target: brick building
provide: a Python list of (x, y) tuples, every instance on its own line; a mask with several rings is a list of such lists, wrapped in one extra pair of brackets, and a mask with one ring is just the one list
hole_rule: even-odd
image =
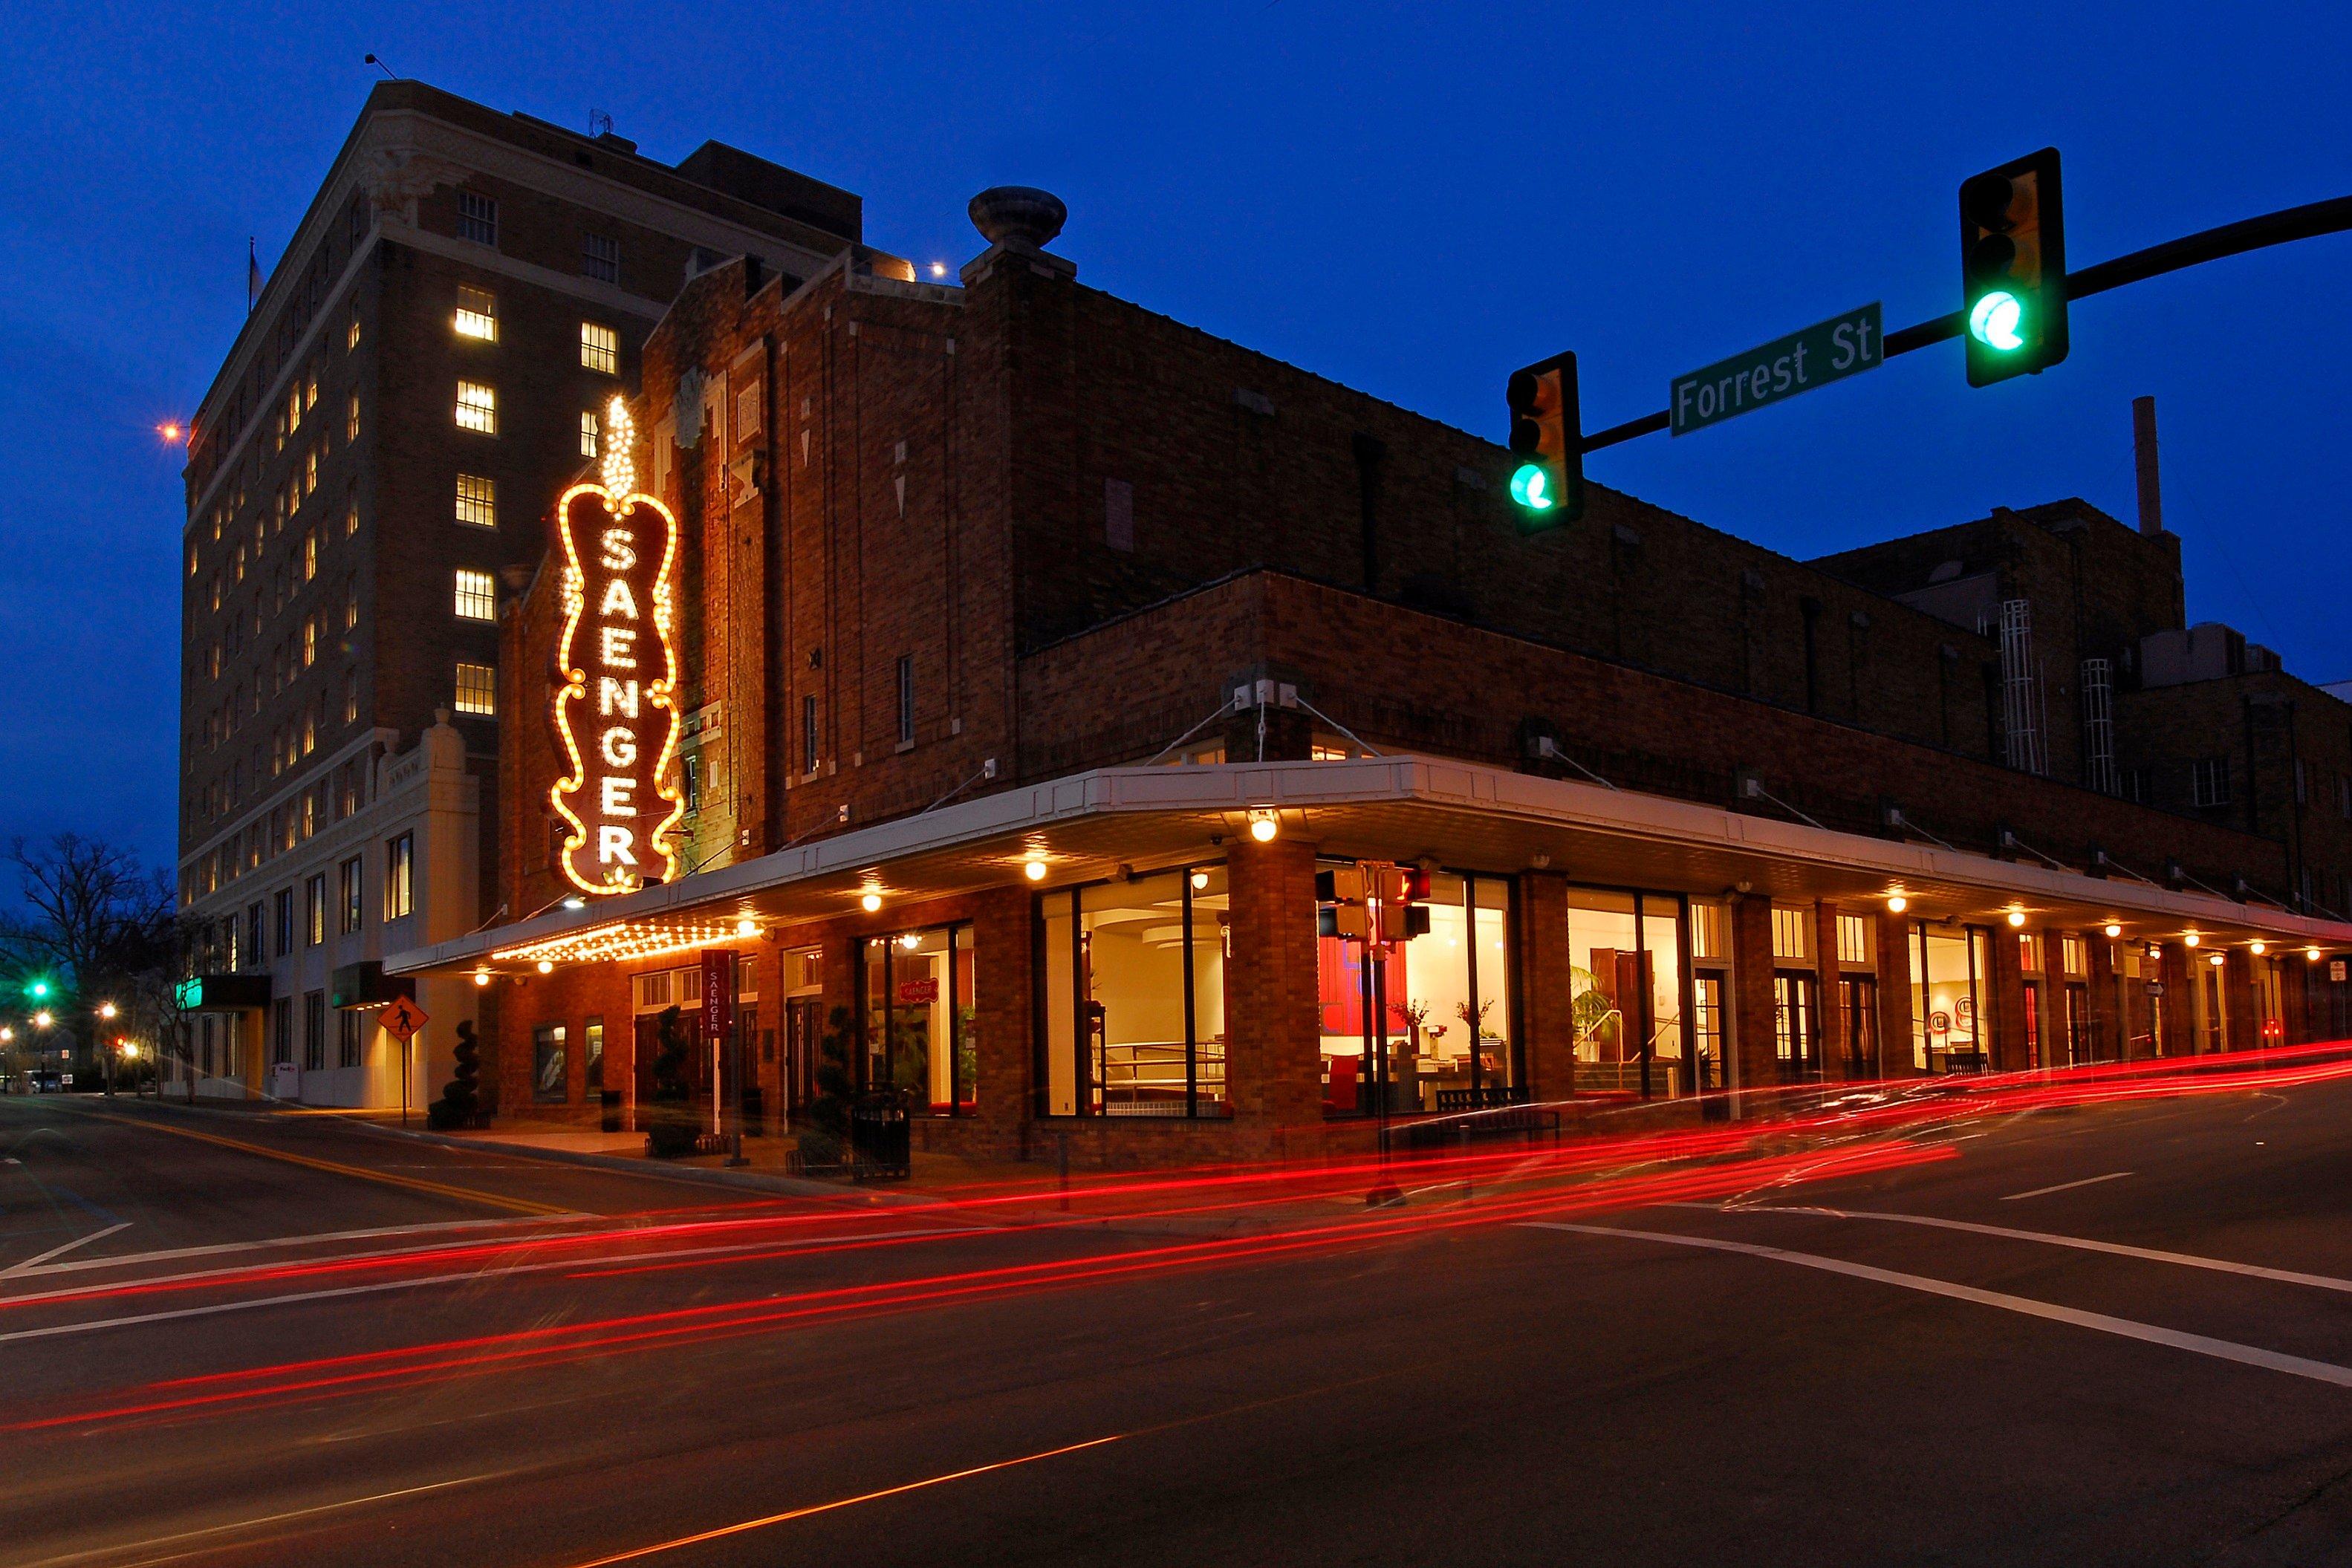
[[(827, 1057), (911, 1111), (918, 1146), (1125, 1160), (1310, 1148), (1362, 1137), (1368, 1119), (1596, 1093), (1672, 1097), (1848, 1077), (2023, 1068), (2305, 1038), (2338, 1001), (2352, 925), (2289, 904), (2296, 861), (2284, 840), (2242, 821), (2168, 810), (2087, 780), (2063, 694), (2063, 748), (2023, 757), (2002, 633), (1912, 590), (2013, 569), (2080, 605), (2050, 650), (2083, 660), (2180, 618), (2178, 549), (2069, 502), (2019, 527), (2022, 566), (1921, 545), (1921, 584), (1882, 561), (1798, 562), (1604, 488), (1575, 526), (1528, 537), (1510, 513), (1500, 448), (1084, 287), (1053, 251), (1059, 203), (1004, 190), (973, 203), (987, 247), (949, 287), (856, 250), (803, 279), (745, 259), (696, 278), (644, 347), (635, 482), (656, 501), (576, 512), (503, 612), (499, 902), (538, 915), (399, 954), (391, 967), (497, 998), (492, 1079), (500, 1113), (639, 1118), (688, 1009), (711, 1022), (686, 1068), (711, 1119), (743, 1088), (755, 1130), (803, 1105)], [(598, 831), (551, 809), (551, 785), (636, 758), (668, 724), (647, 680), (674, 655), (676, 860), (613, 898), (577, 891)], [(1379, 964), (1318, 929), (1316, 872), (1369, 859), (1425, 870), (1430, 931)], [(595, 577), (576, 529), (619, 528), (631, 560), (675, 519), (677, 549), (659, 610)], [(629, 782), (604, 862), (646, 840)], [(627, 616), (620, 643), (579, 641), (585, 617)]]
[[(528, 911), (500, 904), (494, 792), (506, 716), (498, 711), (498, 601), (504, 579), (533, 570), (547, 499), (593, 457), (611, 391), (635, 382), (642, 340), (689, 277), (725, 257), (753, 256), (778, 274), (808, 276), (858, 240), (858, 198), (714, 141), (668, 167), (609, 132), (593, 138), (402, 80), (375, 87), (193, 420), (185, 479), (180, 901), (210, 937), (190, 1054), (205, 1093), (264, 1092), (324, 1104), (400, 1103), (399, 1051), (366, 1014), (391, 994), (380, 977), (383, 954)], [(411, 1091), (440, 1079), (468, 993), (434, 984)]]

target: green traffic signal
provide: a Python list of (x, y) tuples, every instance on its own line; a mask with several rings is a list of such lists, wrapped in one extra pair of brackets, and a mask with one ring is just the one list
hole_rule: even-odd
[(1976, 301), (1969, 313), (1969, 329), (1973, 339), (2003, 354), (2023, 347), (2025, 339), (2019, 329), (2025, 315), (2023, 304), (2015, 295), (2004, 290), (1991, 290)]
[(1509, 482), (1509, 494), (1516, 503), (1530, 511), (1540, 512), (1551, 510), (1559, 503), (1553, 494), (1549, 474), (1543, 465), (1530, 463), (1520, 465), (1513, 474)]
[(26, 996), (37, 1001), (47, 999), (51, 992), (51, 984), (46, 977), (36, 977), (26, 986)]

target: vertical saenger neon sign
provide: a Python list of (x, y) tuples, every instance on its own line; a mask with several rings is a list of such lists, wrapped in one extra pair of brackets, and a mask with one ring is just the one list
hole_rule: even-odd
[(563, 873), (573, 884), (591, 894), (622, 894), (672, 876), (677, 867), (668, 835), (684, 810), (669, 774), (677, 740), (674, 572), (678, 538), (677, 521), (658, 499), (635, 490), (634, 434), (626, 405), (616, 396), (607, 411), (602, 482), (573, 486), (559, 501), (558, 520), (563, 553), (562, 625), (554, 718), (570, 769), (551, 789), (551, 805), (570, 829), (561, 855)]

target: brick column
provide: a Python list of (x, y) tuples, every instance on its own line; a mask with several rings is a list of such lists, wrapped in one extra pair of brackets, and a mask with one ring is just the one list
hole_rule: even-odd
[(2162, 945), (2158, 973), (2166, 988), (2158, 1004), (2162, 1007), (2166, 1055), (2195, 1054), (2199, 1048), (2195, 1027), (2194, 999), (2191, 992), (2192, 961), (2199, 954), (2176, 941)]
[(1567, 925), (1565, 876), (1559, 873), (1528, 872), (1520, 878), (1518, 906), (1518, 994), (1516, 998), (1531, 1100), (1564, 1099), (1574, 1092), (1574, 1031), (1570, 952)]
[(1990, 1048), (1991, 1065), (1995, 1071), (2019, 1071), (2032, 1065), (2024, 1030), (2024, 979), (2017, 930), (2003, 923), (1994, 927), (1989, 942), (1991, 972), (1989, 977), (1992, 1009)]
[(1318, 958), (1314, 889), (1315, 848), (1310, 844), (1285, 837), (1268, 844), (1240, 841), (1227, 852), (1232, 953), (1225, 968), (1229, 1082), (1239, 1144), (1244, 1152), (1263, 1154), (1279, 1146), (1278, 1129), (1320, 1126)]
[(1770, 900), (1764, 895), (1738, 895), (1730, 901), (1729, 920), (1733, 964), (1731, 1011), (1736, 1041), (1733, 1053), (1737, 1065), (1737, 1085), (1743, 1094), (1773, 1089), (1779, 1082), (1776, 1045)]
[(1027, 889), (1015, 886), (980, 894), (972, 907), (974, 1030), (976, 1033), (975, 1120), (987, 1129), (982, 1141), (1001, 1157), (1017, 1157), (1024, 1152), (1024, 1133), (1034, 1105), (1033, 1070), (1034, 1059), (1033, 901)]
[(1916, 1075), (1913, 1049), (1912, 925), (1907, 916), (1881, 908), (1877, 917), (1877, 988), (1879, 1053), (1885, 1076), (1890, 1079)]
[[(2041, 1021), (2042, 1065), (2045, 1070), (2065, 1067), (2069, 1062), (2065, 1029), (2066, 988), (2071, 984), (2085, 984), (2088, 976), (2070, 976), (2063, 968), (2063, 934), (2059, 928), (2044, 926), (2036, 929), (2036, 939), (2041, 950), (2042, 988)], [(2088, 931), (2082, 937), (2086, 952), (2097, 939)]]
[(1842, 968), (1838, 957), (1837, 923), (1840, 911), (1836, 904), (1826, 902), (1815, 903), (1814, 946), (1820, 999), (1819, 1017), (1822, 1076), (1825, 1081), (1843, 1081), (1851, 1075), (1847, 1056)]
[(2236, 1051), (2251, 1050), (2262, 1045), (2260, 1008), (2253, 984), (2253, 956), (2244, 948), (2233, 947), (2225, 954), (2222, 988), (2226, 1019), (2226, 1049)]
[(2127, 1043), (2127, 1017), (2118, 1009), (2117, 963), (2118, 943), (2103, 936), (2086, 936), (2088, 1007), (2093, 1053), (2120, 1059)]
[(2290, 952), (2281, 956), (2281, 998), (2284, 1043), (2302, 1044), (2317, 1039), (2312, 1024), (2312, 1010), (2309, 1006), (2311, 988), (2316, 966), (2306, 962), (2298, 952)]

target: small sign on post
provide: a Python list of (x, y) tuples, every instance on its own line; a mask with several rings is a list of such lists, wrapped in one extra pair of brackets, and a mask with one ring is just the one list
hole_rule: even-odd
[(411, 998), (401, 997), (395, 998), (384, 1008), (380, 1017), (381, 1026), (405, 1046), (428, 1020), (428, 1016)]
[(1668, 400), (1671, 434), (1676, 437), (1883, 364), (1882, 311), (1879, 302), (1874, 302), (1671, 381)]

